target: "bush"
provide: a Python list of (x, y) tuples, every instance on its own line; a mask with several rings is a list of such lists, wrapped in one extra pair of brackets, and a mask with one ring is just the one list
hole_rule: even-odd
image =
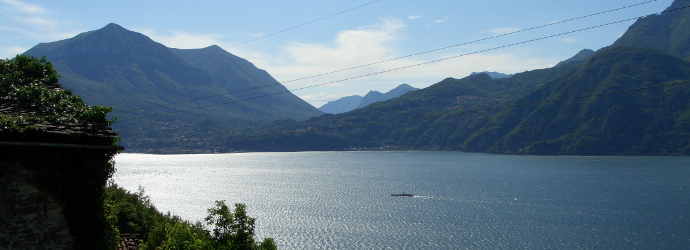
[(193, 224), (173, 215), (160, 213), (152, 204), (141, 188), (138, 193), (132, 193), (112, 183), (106, 189), (104, 203), (106, 217), (115, 234), (139, 234), (142, 241), (141, 245), (142, 249), (263, 249), (267, 250), (278, 249), (273, 239), (268, 238), (257, 244), (254, 238), (254, 227), (255, 219), (247, 216), (246, 211), (246, 205), (239, 203), (235, 204), (235, 210), (231, 211), (223, 201), (216, 201), (216, 206), (208, 210), (207, 224), (213, 228), (210, 232), (199, 222)]

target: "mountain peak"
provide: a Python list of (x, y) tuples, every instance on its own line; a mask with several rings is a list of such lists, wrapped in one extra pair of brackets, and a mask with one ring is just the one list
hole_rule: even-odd
[(99, 29), (92, 31), (83, 33), (79, 36), (83, 36), (87, 37), (96, 35), (97, 36), (110, 36), (114, 37), (121, 36), (144, 36), (145, 38), (145, 35), (132, 31), (128, 30), (125, 28), (117, 24), (113, 23), (110, 23), (105, 26)]
[[(142, 34), (137, 32), (131, 31), (119, 25), (114, 23), (110, 23), (102, 28), (91, 32), (87, 32), (82, 34), (94, 38), (105, 38), (111, 40), (120, 40), (116, 42), (125, 42), (131, 43), (133, 42), (138, 43), (146, 41), (155, 43), (155, 42), (146, 36)], [(101, 41), (104, 42), (114, 42), (116, 41)]]
[[(180, 58), (163, 45), (154, 41), (140, 33), (128, 30), (117, 24), (110, 23), (100, 29), (84, 32), (72, 38), (50, 43), (40, 44), (25, 52), (24, 54), (35, 56), (46, 56), (51, 62), (62, 65), (69, 65), (69, 71), (90, 80), (99, 81), (112, 78), (119, 75), (118, 69), (126, 69), (135, 64), (146, 72), (150, 72), (162, 65), (178, 65), (185, 70), (177, 70), (181, 72), (194, 71), (199, 69), (192, 69)], [(65, 80), (66, 87), (75, 87), (70, 81)], [(66, 66), (60, 68), (61, 71), (68, 71)], [(196, 74), (201, 78), (206, 77), (201, 74)], [(168, 66), (164, 71), (172, 67)]]
[(469, 75), (472, 76), (480, 74), (485, 74), (494, 79), (508, 78), (512, 76), (512, 74), (507, 74), (496, 72), (482, 71), (484, 72), (473, 72)]
[(105, 30), (114, 30), (118, 29), (125, 30), (125, 28), (117, 24), (113, 23), (110, 23), (108, 24), (102, 28), (100, 29)]
[(377, 102), (389, 100), (403, 95), (411, 91), (417, 90), (418, 89), (407, 84), (402, 84), (384, 94), (378, 91), (370, 91), (363, 97), (358, 95), (350, 96), (329, 102), (318, 109), (326, 113), (335, 114), (343, 113), (368, 106), (370, 104)]
[[(161, 44), (140, 33), (128, 30), (120, 25), (114, 23), (110, 23), (100, 29), (82, 33), (71, 39), (64, 42), (64, 46), (61, 50), (66, 53), (71, 55), (70, 59), (89, 61), (100, 64), (107, 64), (122, 65), (121, 63), (128, 61), (144, 61), (153, 63), (159, 65), (166, 61), (170, 62), (175, 60), (178, 64), (181, 60), (171, 53), (168, 48)], [(33, 49), (27, 51), (30, 55)]]
[(217, 45), (212, 45), (204, 48), (203, 48), (204, 50), (219, 51), (226, 51), (219, 46)]
[(595, 51), (594, 51), (590, 49), (584, 49), (580, 51), (577, 54), (570, 58), (558, 63), (556, 66), (558, 66), (563, 65), (568, 63), (585, 61), (591, 57), (595, 54)]
[(675, 0), (670, 7), (665, 10), (662, 14), (657, 15), (653, 15), (638, 19), (611, 47), (649, 47), (664, 51), (674, 56), (690, 60), (690, 36), (686, 35), (690, 33), (690, 25), (686, 25), (690, 22), (690, 8), (686, 8), (690, 4), (690, 0)]
[(690, 0), (675, 0), (666, 10), (666, 11), (683, 8), (689, 6), (690, 4)]

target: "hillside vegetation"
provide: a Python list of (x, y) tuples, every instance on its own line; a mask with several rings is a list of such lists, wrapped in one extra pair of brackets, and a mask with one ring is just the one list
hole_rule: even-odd
[(245, 133), (229, 136), (224, 146), (232, 150), (269, 151), (386, 149), (410, 150), (459, 150), (463, 151), (516, 154), (639, 155), (690, 155), (690, 86), (689, 41), (690, 0), (676, 0), (666, 13), (639, 19), (622, 37), (611, 46), (597, 51), (585, 50), (551, 68), (518, 73), (508, 78), (494, 79), (485, 74), (479, 74), (460, 79), (446, 79), (425, 89), (415, 91), (396, 99), (377, 103), (345, 114), (319, 116), (302, 122), (286, 121), (270, 123)]

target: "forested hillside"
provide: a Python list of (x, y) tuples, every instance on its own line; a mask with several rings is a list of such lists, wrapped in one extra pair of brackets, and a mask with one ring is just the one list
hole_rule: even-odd
[[(123, 138), (122, 144), (131, 151), (178, 152), (206, 152), (216, 150), (209, 142), (213, 138), (221, 137), (236, 129), (278, 119), (303, 120), (323, 113), (294, 95), (267, 73), (245, 60), (229, 53), (216, 46), (193, 50), (171, 49), (139, 33), (128, 30), (116, 24), (110, 24), (98, 30), (86, 32), (69, 39), (50, 43), (42, 43), (24, 53), (38, 57), (46, 56), (62, 76), (60, 83), (91, 104), (104, 105), (114, 107), (113, 114), (119, 121), (113, 125)], [(267, 96), (262, 98), (251, 99), (258, 96)]]
[(638, 19), (622, 37), (611, 46), (597, 51), (585, 50), (551, 68), (524, 72), (505, 79), (493, 79), (484, 73), (460, 79), (446, 79), (434, 85), (393, 100), (378, 103), (345, 114), (320, 116), (303, 122), (274, 122), (247, 133), (229, 136), (225, 146), (235, 150), (256, 150), (265, 151), (390, 149), (445, 150), (517, 154), (629, 155), (690, 155), (690, 65), (688, 61), (690, 39), (690, 0), (677, 0), (665, 13)]

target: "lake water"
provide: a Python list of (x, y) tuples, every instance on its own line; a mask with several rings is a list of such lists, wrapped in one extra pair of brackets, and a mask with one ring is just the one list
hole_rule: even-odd
[[(114, 177), (115, 182), (129, 190), (136, 191), (140, 185), (160, 211), (167, 211), (193, 221), (201, 221), (215, 200), (225, 200), (227, 204), (246, 203), (250, 217), (255, 217), (258, 237), (273, 237), (281, 249), (464, 249), (590, 248), (607, 249), (689, 249), (690, 243), (690, 157), (629, 157), (517, 156), (474, 154), (454, 152), (302, 152), (297, 153), (251, 153), (196, 155), (167, 155), (121, 154), (115, 157), (117, 171)], [(392, 193), (404, 192), (415, 197), (391, 197)]]

